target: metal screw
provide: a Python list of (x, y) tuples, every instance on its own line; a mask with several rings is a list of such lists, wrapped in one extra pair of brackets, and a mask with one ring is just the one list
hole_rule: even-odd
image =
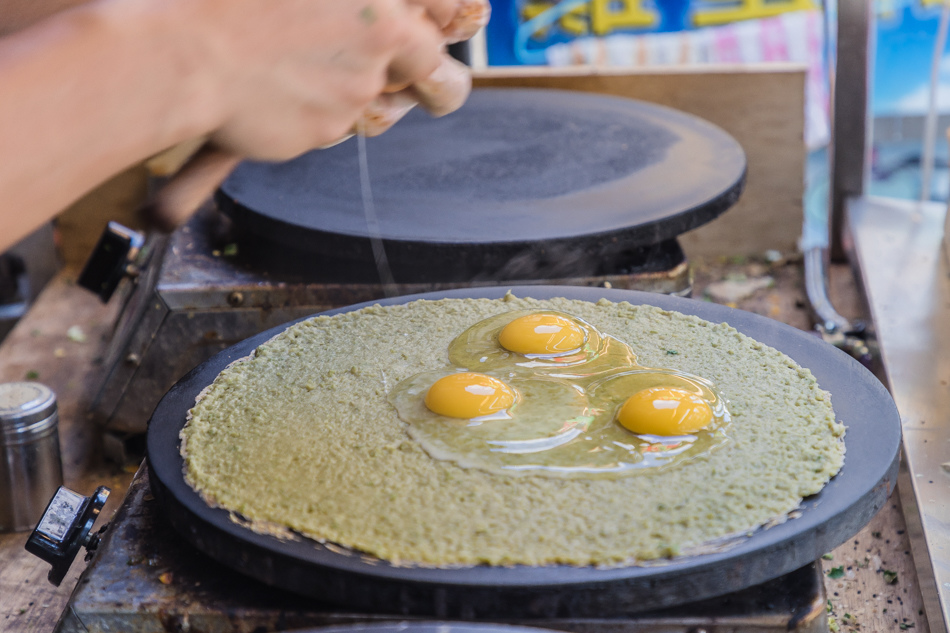
[(244, 300), (244, 296), (242, 292), (234, 291), (229, 294), (227, 298), (227, 302), (233, 307), (237, 307), (243, 304)]
[(126, 356), (125, 361), (126, 363), (134, 366), (138, 366), (141, 360), (139, 356), (135, 353), (130, 353)]

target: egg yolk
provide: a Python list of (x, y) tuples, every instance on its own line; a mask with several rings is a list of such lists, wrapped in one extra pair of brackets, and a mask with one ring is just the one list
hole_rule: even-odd
[(522, 354), (543, 355), (570, 352), (578, 349), (584, 344), (586, 337), (584, 330), (575, 322), (567, 318), (549, 314), (531, 314), (516, 319), (507, 324), (499, 334), (499, 342), (501, 346), (510, 351)]
[(659, 387), (654, 387), (640, 391), (629, 397), (618, 412), (617, 419), (622, 426), (636, 434), (671, 436), (689, 434), (706, 427), (714, 418), (710, 405), (703, 398), (682, 389)]
[(505, 383), (488, 375), (470, 372), (448, 375), (436, 381), (430, 388), (425, 397), (425, 405), (436, 414), (454, 418), (469, 419), (493, 414), (512, 406), (515, 400), (515, 392)]

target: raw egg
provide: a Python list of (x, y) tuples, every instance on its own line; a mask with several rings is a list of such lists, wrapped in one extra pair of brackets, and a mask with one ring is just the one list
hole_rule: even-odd
[(708, 426), (713, 421), (713, 412), (708, 402), (694, 394), (682, 389), (663, 387), (653, 387), (638, 392), (628, 398), (618, 412), (617, 419), (622, 426), (633, 433), (662, 436), (680, 436), (694, 433)]
[(463, 466), (479, 468), (495, 472), (508, 472), (520, 470), (545, 470), (555, 466), (570, 467), (580, 465), (587, 469), (593, 463), (584, 449), (580, 451), (575, 439), (586, 436), (597, 413), (590, 408), (586, 394), (568, 381), (549, 377), (507, 377), (503, 380), (487, 377), (507, 386), (515, 396), (513, 404), (492, 414), (467, 417), (472, 411), (437, 412), (429, 403), (433, 394), (451, 396), (451, 390), (442, 391), (441, 385), (459, 385), (457, 377), (466, 375), (441, 372), (427, 372), (410, 377), (397, 385), (388, 397), (402, 419), (408, 423), (408, 434), (435, 458), (453, 461)]
[(585, 332), (576, 321), (556, 314), (539, 313), (526, 315), (510, 321), (501, 331), (498, 339), (501, 346), (510, 351), (525, 355), (552, 355), (578, 352), (586, 339)]
[(449, 361), (454, 366), (475, 371), (505, 371), (530, 375), (536, 374), (570, 376), (574, 374), (574, 368), (587, 376), (617, 367), (625, 367), (637, 362), (629, 346), (611, 337), (601, 335), (593, 326), (576, 317), (554, 311), (537, 312), (527, 311), (513, 311), (494, 316), (477, 323), (460, 334), (449, 346)]
[(436, 414), (454, 418), (469, 419), (493, 415), (512, 406), (515, 401), (515, 393), (511, 388), (499, 379), (483, 374), (472, 372), (464, 372), (445, 376), (436, 381), (428, 390), (425, 397), (425, 405)]
[(449, 344), (449, 367), (415, 375), (397, 384), (388, 398), (407, 425), (409, 435), (434, 458), (500, 474), (539, 474), (544, 476), (614, 478), (653, 468), (675, 466), (724, 444), (730, 417), (712, 382), (685, 372), (640, 366), (630, 345), (600, 332), (584, 320), (556, 311), (517, 311), (496, 315), (470, 326)]

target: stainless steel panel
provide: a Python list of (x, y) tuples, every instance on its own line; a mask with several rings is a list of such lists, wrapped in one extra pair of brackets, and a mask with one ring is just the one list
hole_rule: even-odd
[(899, 482), (928, 619), (933, 631), (946, 631), (950, 600), (950, 427), (950, 270), (941, 248), (946, 207), (942, 204), (869, 197), (850, 200), (846, 210), (853, 240), (853, 247), (875, 325), (888, 381), (902, 418), (906, 474)]

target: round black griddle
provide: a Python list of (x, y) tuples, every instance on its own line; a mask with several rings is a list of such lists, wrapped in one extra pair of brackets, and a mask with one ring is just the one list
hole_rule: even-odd
[[(884, 503), (896, 482), (901, 421), (890, 395), (874, 376), (845, 353), (804, 332), (760, 316), (704, 302), (640, 292), (579, 287), (527, 286), (511, 288), (515, 295), (542, 299), (561, 296), (588, 301), (608, 300), (649, 304), (729, 324), (745, 334), (784, 352), (815, 374), (821, 387), (831, 392), (838, 419), (848, 426), (846, 464), (840, 473), (818, 494), (804, 501), (800, 517), (754, 533), (727, 551), (663, 561), (660, 565), (605, 569), (563, 566), (472, 567), (445, 569), (403, 567), (302, 539), (290, 542), (255, 533), (232, 521), (227, 512), (207, 506), (184, 481), (178, 436), (196, 396), (231, 362), (248, 354), (287, 325), (261, 333), (213, 357), (188, 374), (167, 393), (154, 412), (148, 429), (147, 450), (154, 493), (173, 526), (191, 543), (214, 558), (253, 578), (337, 605), (369, 611), (451, 617), (573, 617), (618, 615), (696, 601), (759, 584), (809, 564), (859, 531)], [(480, 288), (434, 293), (382, 300), (382, 305), (406, 302), (417, 298), (470, 297), (500, 298), (508, 288)], [(324, 313), (332, 314), (360, 308), (363, 304)]]
[[(385, 134), (366, 140), (368, 167), (378, 230), (395, 277), (417, 281), (454, 281), (479, 276), (504, 280), (553, 277), (551, 266), (566, 270), (662, 243), (715, 218), (736, 203), (744, 183), (746, 164), (743, 150), (730, 135), (702, 119), (665, 107), (622, 98), (563, 91), (518, 89), (477, 89), (461, 110), (437, 120), (416, 109)], [(220, 208), (235, 221), (242, 252), (261, 261), (271, 271), (294, 254), (294, 266), (324, 267), (330, 262), (344, 262), (375, 273), (371, 236), (362, 194), (356, 138), (328, 149), (314, 151), (285, 163), (245, 162), (226, 180), (216, 198)]]

